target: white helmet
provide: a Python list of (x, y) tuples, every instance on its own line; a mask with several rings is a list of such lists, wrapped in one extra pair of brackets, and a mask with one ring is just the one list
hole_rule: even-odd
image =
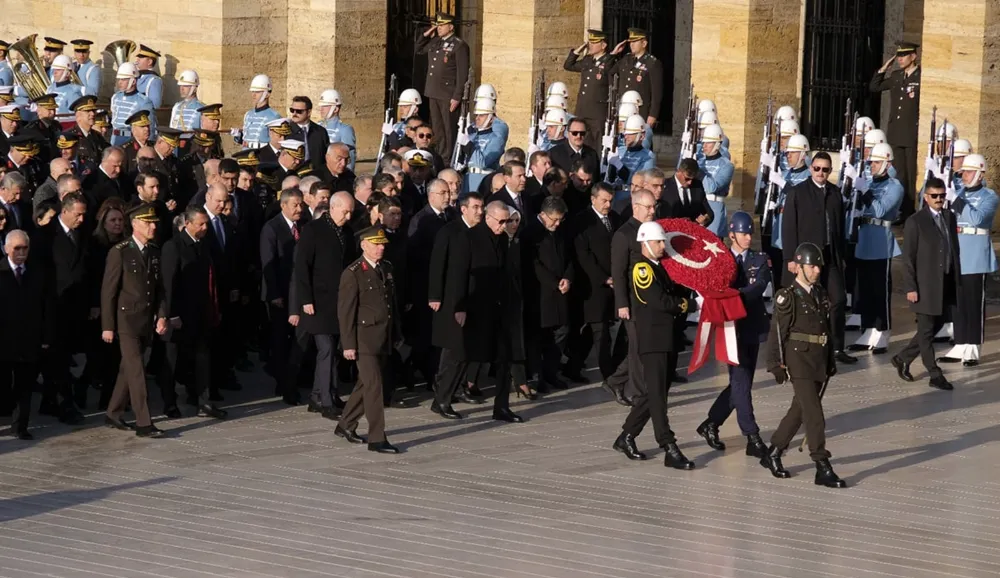
[(723, 138), (724, 134), (721, 126), (717, 124), (713, 124), (704, 128), (701, 133), (701, 139), (703, 143), (723, 142)]
[(718, 116), (715, 112), (709, 111), (698, 114), (698, 128), (703, 129), (709, 126), (719, 124)]
[(569, 93), (566, 84), (560, 81), (556, 81), (551, 84), (548, 88), (546, 95), (549, 96), (556, 95), (560, 95), (565, 98), (569, 99)]
[(787, 120), (793, 120), (797, 121), (797, 115), (795, 111), (791, 106), (786, 105), (780, 107), (774, 117), (780, 121)]
[(475, 115), (495, 114), (496, 110), (496, 104), (494, 100), (490, 98), (482, 97), (475, 100), (473, 111)]
[(497, 93), (493, 85), (489, 84), (481, 84), (477, 89), (475, 95), (475, 99), (478, 100), (482, 98), (488, 98), (497, 101)]
[(545, 126), (563, 126), (567, 125), (567, 115), (565, 111), (560, 109), (550, 109), (545, 112), (543, 122)]
[(871, 148), (878, 144), (886, 142), (886, 136), (883, 130), (878, 129), (874, 129), (865, 133), (864, 142), (864, 148)]
[(636, 90), (631, 90), (624, 93), (621, 98), (621, 104), (633, 104), (640, 108), (644, 104), (641, 96)]
[(403, 106), (405, 105), (418, 106), (422, 104), (422, 98), (420, 94), (416, 89), (411, 88), (403, 91), (400, 95), (398, 101), (398, 105)]
[(715, 103), (711, 100), (707, 99), (703, 99), (698, 103), (697, 108), (699, 115), (710, 111), (717, 114), (717, 109)]
[(117, 79), (126, 79), (124, 78), (134, 79), (138, 77), (137, 70), (134, 64), (130, 62), (125, 62), (120, 65), (117, 71), (116, 76)]
[(640, 243), (650, 241), (667, 241), (667, 236), (664, 230), (660, 224), (654, 221), (650, 221), (641, 224), (637, 232), (637, 236), (636, 241)]
[(970, 140), (965, 139), (956, 139), (953, 143), (953, 158), (963, 157), (972, 154), (973, 150)]
[(622, 132), (627, 135), (634, 134), (645, 134), (645, 121), (639, 114), (633, 114), (627, 118)]
[(249, 89), (250, 92), (272, 92), (272, 83), (270, 77), (263, 74), (258, 74), (252, 80)]
[(874, 162), (889, 161), (894, 161), (894, 155), (891, 146), (887, 143), (877, 143), (872, 149), (869, 159)]
[(861, 116), (856, 120), (855, 125), (855, 129), (859, 132), (865, 132), (873, 130), (875, 127), (872, 119), (866, 116)]
[(185, 70), (180, 73), (177, 82), (178, 86), (199, 86), (200, 82), (199, 76), (195, 70)]
[(319, 99), (319, 106), (342, 106), (342, 99), (340, 93), (334, 89), (327, 89), (322, 92)]
[(618, 120), (623, 122), (627, 120), (628, 117), (638, 114), (639, 109), (637, 105), (628, 103), (623, 103), (619, 106), (618, 113)]
[(72, 65), (71, 61), (69, 57), (63, 54), (60, 54), (54, 58), (51, 64), (51, 67), (61, 69), (68, 70), (72, 69)]
[(960, 171), (975, 171), (986, 172), (986, 162), (984, 156), (980, 154), (970, 154), (965, 156)]
[(949, 122), (946, 122), (938, 129), (937, 138), (938, 141), (954, 139), (957, 135), (957, 131), (954, 125)]
[(792, 152), (810, 152), (810, 146), (806, 135), (796, 134), (790, 137), (785, 151)]
[(797, 121), (793, 119), (787, 119), (781, 121), (779, 128), (781, 137), (791, 136), (799, 134), (799, 126)]
[(556, 109), (567, 110), (568, 106), (567, 99), (560, 95), (551, 95), (546, 98), (545, 105), (546, 110)]

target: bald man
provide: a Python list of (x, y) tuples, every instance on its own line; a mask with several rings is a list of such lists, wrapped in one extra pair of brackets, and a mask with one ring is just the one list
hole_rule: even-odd
[(42, 203), (55, 201), (58, 197), (58, 191), (57, 182), (60, 176), (67, 174), (73, 174), (73, 167), (69, 160), (62, 158), (55, 158), (49, 164), (49, 176), (36, 191), (32, 198), (33, 209), (37, 209)]

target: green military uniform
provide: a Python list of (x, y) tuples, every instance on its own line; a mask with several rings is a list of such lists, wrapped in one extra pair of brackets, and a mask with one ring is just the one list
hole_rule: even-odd
[[(392, 264), (383, 260), (374, 264), (362, 256), (343, 271), (340, 282), (337, 309), (342, 349), (357, 351), (358, 381), (343, 411), (339, 426), (349, 432), (354, 432), (362, 413), (368, 422), (368, 444), (387, 441), (384, 430), (383, 377), (388, 372), (388, 361), (395, 343), (402, 339), (401, 320), (397, 306), (396, 286)], [(388, 239), (383, 229), (376, 225), (359, 234), (362, 240), (377, 244), (387, 244)]]
[[(37, 160), (46, 168), (51, 160), (58, 155), (58, 150), (56, 146), (57, 141), (62, 132), (61, 124), (54, 118), (46, 120), (36, 119), (27, 124), (25, 128), (28, 131), (36, 131), (42, 135), (45, 139)], [(54, 94), (46, 94), (31, 101), (39, 108), (44, 108), (56, 111), (57, 107)]]
[[(459, 109), (450, 111), (450, 100), (461, 100), (469, 71), (470, 50), (467, 43), (452, 33), (448, 38), (421, 36), (417, 39), (416, 50), (417, 54), (427, 54), (428, 64), (424, 92), (429, 102), (431, 121), (440, 142), (439, 152), (445, 159), (450, 159), (455, 140)], [(434, 25), (454, 24), (454, 17), (439, 11)]]
[[(71, 135), (77, 137), (79, 142), (78, 157), (82, 160), (90, 161), (96, 164), (100, 163), (103, 150), (111, 145), (96, 129), (96, 119), (95, 126), (85, 134), (78, 124), (67, 131)], [(74, 112), (97, 112), (97, 97), (92, 95), (79, 98), (70, 106)]]
[[(157, 151), (158, 161), (158, 171), (163, 175), (160, 185), (161, 189), (160, 198), (165, 201), (175, 200), (179, 207), (184, 207), (196, 191), (185, 190), (182, 186), (181, 171), (177, 157), (172, 153), (160, 158)], [(164, 141), (176, 150), (180, 143), (181, 131), (168, 127), (158, 128), (158, 139)]]
[[(915, 209), (915, 180), (917, 173), (917, 148), (919, 121), (921, 77), (921, 69), (919, 66), (908, 76), (904, 70), (895, 70), (888, 74), (877, 70), (872, 79), (869, 87), (872, 92), (880, 92), (888, 90), (890, 94), (890, 111), (886, 135), (887, 142), (892, 146), (894, 153), (893, 166), (896, 170), (898, 179), (904, 188), (904, 202), (902, 208), (902, 218), (907, 218)], [(904, 42), (897, 47), (896, 56), (902, 56), (914, 53), (919, 48), (916, 44)]]
[[(160, 249), (151, 243), (141, 247), (133, 237), (112, 247), (108, 254), (101, 292), (101, 322), (103, 331), (114, 331), (119, 339), (122, 357), (116, 383), (107, 411), (107, 416), (116, 421), (125, 409), (127, 397), (136, 416), (136, 425), (140, 427), (150, 426), (151, 422), (147, 401), (147, 391), (143, 361), (144, 352), (151, 342), (155, 327), (155, 319), (167, 318), (160, 269)], [(129, 219), (156, 222), (157, 217), (152, 206), (142, 205), (129, 211)]]
[[(647, 51), (641, 56), (637, 57), (633, 54), (628, 54), (619, 59), (610, 70), (611, 75), (617, 74), (619, 79), (619, 95), (634, 89), (640, 94), (643, 103), (638, 112), (644, 119), (649, 116), (658, 117), (661, 106), (664, 84), (662, 63), (654, 56)], [(640, 29), (629, 28), (629, 41), (644, 39), (647, 37), (646, 32)]]
[[(575, 115), (587, 123), (588, 132), (585, 143), (595, 149), (599, 147), (607, 114), (609, 85), (613, 79), (610, 71), (618, 57), (605, 52), (596, 58), (588, 54), (581, 56), (572, 50), (564, 63), (564, 70), (581, 73), (581, 77), (576, 104)], [(606, 42), (606, 34), (599, 30), (588, 30), (588, 43)]]

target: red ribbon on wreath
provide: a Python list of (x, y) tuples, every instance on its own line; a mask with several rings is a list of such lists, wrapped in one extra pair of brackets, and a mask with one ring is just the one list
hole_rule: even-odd
[(658, 220), (668, 237), (665, 243), (666, 253), (661, 262), (672, 280), (699, 293), (703, 300), (692, 356), (688, 369), (688, 375), (700, 368), (707, 360), (710, 342), (715, 336), (715, 355), (718, 360), (733, 365), (739, 365), (735, 321), (747, 316), (739, 291), (730, 287), (736, 276), (736, 261), (731, 251), (719, 238), (702, 226), (686, 219), (673, 218)]

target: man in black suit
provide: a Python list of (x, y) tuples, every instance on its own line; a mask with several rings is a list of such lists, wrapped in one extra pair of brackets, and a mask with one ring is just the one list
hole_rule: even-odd
[(490, 202), (499, 201), (518, 210), (522, 216), (522, 225), (534, 218), (534, 213), (523, 194), (526, 182), (526, 171), (524, 163), (519, 161), (508, 161), (502, 165), (502, 172), (504, 176), (505, 186), (489, 198)]
[(796, 248), (804, 242), (810, 242), (821, 248), (825, 265), (822, 270), (820, 283), (828, 292), (831, 302), (831, 324), (834, 329), (831, 340), (837, 362), (852, 364), (858, 361), (844, 351), (846, 296), (843, 261), (847, 251), (844, 234), (844, 213), (842, 197), (838, 189), (828, 182), (833, 163), (828, 153), (821, 151), (814, 154), (810, 166), (811, 178), (790, 188), (787, 193), (783, 211), (781, 226), (784, 264), (773, 264), (783, 271), (784, 286), (790, 285), (794, 279), (795, 255)]
[(121, 177), (125, 160), (125, 154), (121, 148), (112, 146), (104, 149), (98, 169), (89, 175), (83, 184), (88, 203), (87, 221), (91, 223), (95, 222), (96, 213), (103, 202), (109, 198), (114, 197), (128, 200), (131, 196), (131, 191), (126, 190), (121, 183)]
[(940, 179), (931, 177), (924, 185), (924, 207), (906, 220), (904, 228), (903, 257), (903, 288), (912, 311), (916, 314), (917, 330), (913, 338), (891, 361), (901, 379), (910, 382), (915, 380), (910, 371), (910, 364), (919, 355), (930, 376), (929, 386), (944, 390), (952, 390), (953, 386), (944, 376), (936, 361), (933, 346), (933, 338), (943, 324), (942, 314), (955, 304), (958, 284), (961, 277), (960, 247), (958, 240), (955, 215), (944, 207), (946, 192), (945, 183)]
[(5, 257), (0, 263), (0, 297), (4, 305), (0, 309), (0, 414), (8, 415), (16, 408), (10, 432), (22, 441), (34, 439), (28, 430), (32, 393), (43, 352), (52, 341), (56, 332), (56, 320), (53, 287), (45, 267), (36, 264), (28, 265), (29, 237), (23, 230), (13, 230), (5, 237)]
[(212, 378), (209, 393), (209, 401), (223, 401), (219, 389), (238, 391), (242, 388), (232, 371), (238, 351), (239, 327), (238, 313), (243, 282), (242, 275), (246, 268), (242, 261), (243, 251), (240, 245), (247, 241), (239, 237), (231, 220), (221, 213), (229, 195), (225, 187), (216, 181), (207, 191), (203, 207), (208, 215), (208, 232), (205, 240), (210, 244), (213, 267), (213, 276), (216, 286), (221, 318), (218, 338), (212, 340)]
[(0, 202), (6, 211), (7, 215), (3, 230), (4, 234), (15, 229), (30, 231), (34, 224), (30, 204), (25, 197), (26, 192), (26, 181), (21, 173), (9, 172), (0, 179)]
[(544, 195), (542, 191), (543, 185), (543, 179), (552, 166), (552, 161), (548, 151), (538, 150), (529, 155), (529, 165), (531, 176), (527, 177), (524, 192), (525, 196), (534, 207), (540, 206), (541, 199)]
[(579, 332), (574, 332), (576, 339), (572, 340), (565, 374), (570, 378), (579, 375), (590, 352), (596, 347), (598, 352), (598, 365), (603, 380), (607, 380), (613, 373), (617, 365), (612, 355), (612, 332), (616, 320), (611, 259), (612, 238), (620, 223), (618, 216), (610, 208), (615, 191), (603, 183), (598, 183), (591, 188), (591, 209), (581, 211), (570, 224), (574, 249), (576, 279), (571, 296), (576, 305), (581, 326)]
[(215, 264), (212, 259), (211, 249), (205, 241), (209, 228), (209, 215), (203, 207), (190, 207), (183, 213), (184, 227), (167, 242), (162, 251), (162, 269), (165, 305), (170, 330), (162, 337), (166, 343), (164, 359), (157, 380), (163, 396), (165, 414), (171, 418), (181, 417), (181, 413), (177, 407), (176, 378), (179, 365), (192, 364), (194, 381), (187, 384), (188, 403), (197, 407), (199, 416), (223, 419), (228, 414), (207, 400), (212, 375), (210, 342), (220, 337), (215, 334), (220, 322), (218, 295), (214, 281)]
[(350, 159), (349, 147), (342, 143), (333, 143), (328, 146), (326, 150), (324, 165), (315, 170), (314, 174), (332, 186), (333, 193), (344, 191), (352, 192), (355, 176), (348, 166)]
[(336, 420), (345, 405), (337, 393), (336, 365), (339, 330), (337, 314), (337, 302), (340, 277), (344, 268), (352, 262), (358, 253), (353, 234), (348, 224), (355, 201), (350, 193), (341, 191), (332, 196), (329, 212), (319, 218), (311, 221), (304, 227), (294, 255), (294, 301), (297, 307), (292, 313), (299, 316), (296, 338), (296, 346), (290, 358), (290, 379), (296, 381), (303, 353), (311, 336), (317, 351), (312, 393), (309, 403), (310, 411), (321, 413), (327, 419)]
[(330, 143), (329, 136), (325, 128), (311, 120), (312, 102), (308, 96), (294, 96), (289, 109), (291, 119), (295, 125), (292, 138), (306, 142), (306, 161), (317, 171), (325, 164), (324, 156)]
[(680, 164), (673, 178), (665, 183), (662, 194), (657, 205), (656, 218), (685, 218), (704, 226), (710, 225), (714, 218), (714, 213), (707, 200), (702, 184), (697, 178), (699, 169), (697, 163), (694, 159), (683, 159)]
[(300, 402), (296, 379), (288, 379), (288, 356), (295, 329), (289, 322), (290, 312), (298, 310), (292, 307), (290, 300), (295, 248), (301, 233), (299, 222), (303, 211), (303, 196), (298, 189), (289, 189), (282, 192), (280, 201), (281, 213), (266, 223), (262, 229), (259, 242), (262, 274), (261, 297), (266, 305), (270, 324), (270, 361), (265, 370), (275, 378), (284, 401), (290, 405), (296, 405)]
[(581, 118), (574, 118), (569, 122), (567, 138), (563, 140), (548, 151), (553, 165), (560, 167), (571, 173), (575, 161), (581, 161), (591, 176), (599, 175), (600, 169), (600, 157), (597, 151), (585, 143), (588, 129), (586, 123)]

